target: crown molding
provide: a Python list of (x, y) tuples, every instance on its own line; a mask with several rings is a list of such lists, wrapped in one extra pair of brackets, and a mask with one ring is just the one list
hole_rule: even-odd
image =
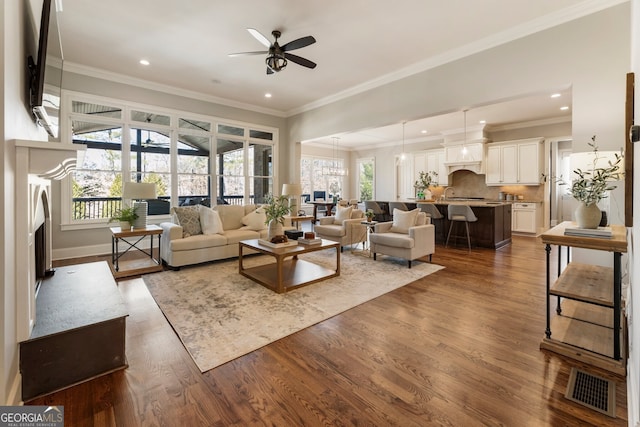
[(540, 18), (535, 19), (523, 24), (478, 40), (474, 42), (429, 58), (394, 72), (366, 82), (330, 96), (323, 98), (300, 107), (285, 112), (288, 117), (318, 108), (361, 93), (428, 70), (498, 46), (583, 17), (623, 3), (627, 3), (631, 0), (588, 0), (579, 4), (571, 6)]
[(137, 78), (103, 70), (71, 62), (64, 61), (64, 71), (83, 75), (100, 79), (147, 89), (198, 100), (235, 108), (251, 111), (283, 118), (287, 117), (283, 111), (272, 109), (264, 108), (254, 105), (196, 92)]

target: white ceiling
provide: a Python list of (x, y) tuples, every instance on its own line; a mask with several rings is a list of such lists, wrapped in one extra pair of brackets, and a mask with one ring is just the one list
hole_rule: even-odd
[[(62, 0), (63, 10), (58, 14), (66, 70), (201, 98), (285, 117), (372, 86), (396, 79), (530, 33), (621, 3), (625, 0), (436, 0), (335, 0), (313, 1), (287, 0), (244, 0), (240, 1), (206, 0)], [(313, 71), (291, 62), (282, 72), (267, 75), (263, 56), (228, 57), (228, 53), (263, 50), (263, 46), (245, 30), (249, 27), (255, 28), (270, 39), (272, 29), (282, 30), (281, 44), (312, 34), (318, 43), (292, 52), (319, 64)], [(549, 102), (549, 94), (540, 94), (527, 100), (506, 102), (501, 108), (474, 106), (468, 113), (468, 125), (483, 118), (491, 125), (555, 117), (559, 114), (559, 101), (570, 105), (570, 93), (567, 87), (566, 97)], [(342, 135), (341, 143), (389, 140), (391, 134), (396, 142), (401, 134), (401, 125), (384, 129), (360, 131), (351, 136)], [(434, 118), (414, 126), (432, 133), (463, 126), (461, 112), (436, 122)], [(143, 58), (151, 62), (147, 67), (138, 63)], [(266, 92), (273, 94), (271, 98), (263, 97)], [(409, 139), (409, 122), (406, 131)]]

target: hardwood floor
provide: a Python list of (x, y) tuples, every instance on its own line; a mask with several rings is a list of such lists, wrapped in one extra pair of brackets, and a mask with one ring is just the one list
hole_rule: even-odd
[[(37, 405), (64, 405), (66, 426), (135, 426), (139, 425), (226, 426), (266, 425), (281, 426), (353, 425), (400, 426), (446, 425), (451, 426), (499, 425), (518, 426), (627, 425), (626, 380), (538, 349), (545, 330), (545, 248), (537, 238), (515, 237), (513, 244), (499, 250), (452, 248), (437, 247), (432, 262), (446, 266), (440, 271), (201, 375), (139, 277), (118, 282), (130, 314), (127, 323), (127, 356), (130, 367), (27, 403)], [(563, 398), (572, 365), (616, 381), (616, 420)], [(376, 280), (364, 275), (362, 280)]]

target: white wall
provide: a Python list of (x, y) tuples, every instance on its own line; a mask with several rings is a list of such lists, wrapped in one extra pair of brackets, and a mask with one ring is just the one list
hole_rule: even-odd
[(25, 70), (27, 51), (25, 44), (27, 28), (26, 2), (22, 0), (4, 0), (0, 5), (0, 20), (2, 24), (0, 32), (0, 56), (3, 65), (0, 71), (0, 79), (2, 83), (3, 101), (0, 105), (0, 127), (3, 143), (0, 152), (0, 159), (3, 172), (0, 176), (0, 244), (0, 316), (2, 316), (2, 329), (0, 333), (0, 342), (2, 346), (0, 353), (0, 405), (7, 405), (19, 403), (21, 395), (18, 373), (18, 354), (16, 314), (16, 288), (22, 284), (16, 282), (15, 274), (17, 261), (14, 256), (15, 240), (14, 228), (15, 220), (15, 150), (10, 141), (16, 139), (46, 140), (46, 133), (35, 125), (26, 107), (27, 103)]

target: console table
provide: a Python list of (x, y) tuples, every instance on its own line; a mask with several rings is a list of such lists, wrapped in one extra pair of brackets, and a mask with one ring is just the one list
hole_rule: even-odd
[[(624, 331), (622, 325), (622, 313), (621, 288), (622, 276), (621, 259), (622, 253), (627, 252), (626, 229), (621, 225), (612, 225), (613, 238), (600, 238), (564, 235), (565, 228), (575, 226), (574, 222), (566, 221), (542, 234), (541, 239), (545, 243), (547, 272), (546, 283), (546, 331), (540, 347), (625, 376), (626, 367), (622, 351), (624, 339)], [(607, 267), (570, 262), (569, 247), (606, 251), (613, 253), (613, 267)], [(550, 258), (551, 245), (558, 245), (558, 277), (552, 282)], [(562, 246), (567, 248), (567, 265), (562, 269)], [(557, 298), (555, 316), (550, 312), (553, 297)]]

